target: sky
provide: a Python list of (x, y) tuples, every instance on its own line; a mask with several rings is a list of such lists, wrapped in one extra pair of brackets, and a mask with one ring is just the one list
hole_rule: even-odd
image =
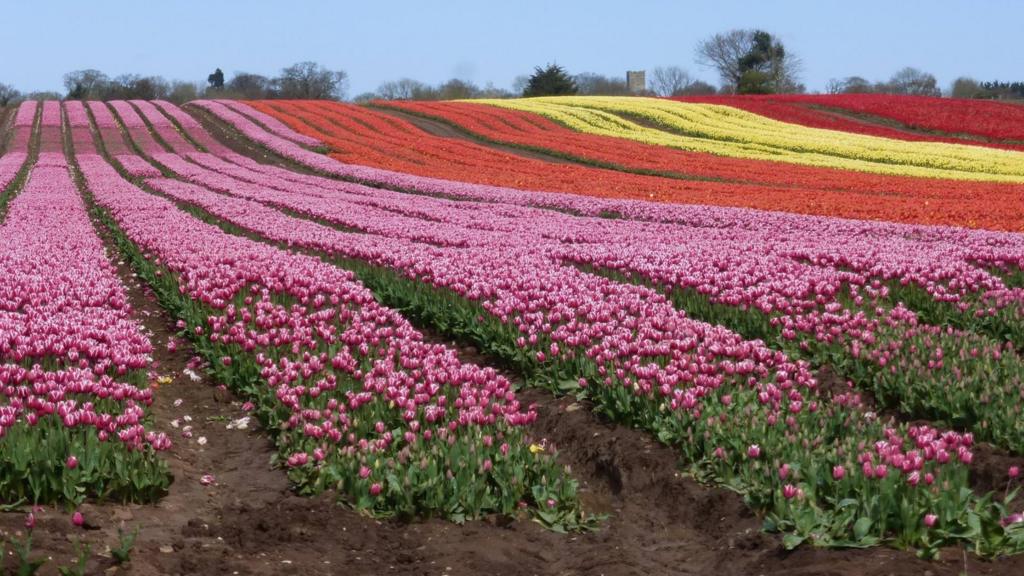
[(382, 82), (408, 76), (434, 85), (454, 77), (508, 89), (517, 75), (527, 74), (536, 66), (555, 61), (573, 73), (592, 72), (624, 77), (624, 71), (678, 65), (696, 77), (717, 84), (717, 74), (695, 62), (694, 47), (701, 38), (734, 28), (762, 28), (778, 36), (803, 62), (803, 80), (810, 91), (822, 91), (828, 79), (856, 75), (882, 81), (904, 66), (913, 66), (934, 74), (945, 89), (957, 76), (968, 75), (981, 80), (1024, 80), (1024, 47), (1020, 43), (1024, 0), (784, 0), (691, 2), (659, 0), (561, 0), (465, 1), (388, 0), (359, 2), (292, 0), (287, 2), (194, 0), (136, 1), (0, 0), (0, 46), (0, 81), (24, 91), (62, 90), (63, 73), (91, 67), (115, 76), (126, 72), (201, 82), (218, 66), (230, 77), (236, 71), (273, 75), (294, 62), (312, 60), (349, 74), (349, 96), (373, 90)]

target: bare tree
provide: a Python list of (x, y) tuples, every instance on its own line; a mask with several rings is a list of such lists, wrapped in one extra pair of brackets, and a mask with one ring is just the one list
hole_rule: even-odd
[(611, 78), (598, 73), (584, 72), (574, 76), (574, 80), (578, 89), (578, 94), (583, 95), (604, 95), (608, 96), (627, 95), (631, 94), (628, 86), (624, 80), (619, 78)]
[(951, 96), (954, 98), (976, 98), (983, 93), (983, 89), (978, 81), (969, 77), (958, 77), (953, 83), (951, 87)]
[(375, 99), (394, 100), (447, 100), (481, 98), (507, 98), (513, 95), (507, 90), (498, 88), (489, 82), (483, 89), (469, 81), (457, 78), (451, 79), (436, 86), (431, 86), (419, 81), (407, 78), (403, 78), (399, 80), (384, 82), (378, 88), (376, 92), (360, 94), (355, 100), (359, 103)]
[(470, 82), (456, 78), (454, 78), (438, 86), (437, 90), (438, 98), (442, 100), (448, 100), (467, 99), (475, 97), (479, 93), (479, 88), (474, 84)]
[(857, 76), (847, 77), (844, 87), (844, 93), (858, 93), (862, 94), (867, 93), (871, 93), (876, 91), (876, 86), (864, 78)]
[(386, 100), (407, 100), (422, 99), (422, 96), (431, 88), (422, 82), (408, 78), (403, 78), (396, 81), (390, 81), (382, 83), (377, 90), (377, 97)]
[(694, 82), (688, 72), (677, 66), (670, 66), (668, 67), (658, 67), (653, 70), (651, 83), (653, 91), (660, 96), (671, 96), (680, 94)]
[(308, 99), (343, 99), (347, 89), (347, 74), (343, 71), (331, 71), (316, 63), (306, 60), (283, 69), (281, 75), (277, 80), (277, 86), (281, 98)]
[(379, 98), (379, 95), (375, 92), (364, 92), (358, 94), (352, 98), (352, 102), (359, 104), (364, 104), (370, 102)]
[(522, 94), (525, 90), (529, 83), (530, 75), (519, 75), (514, 78), (512, 83), (512, 87), (511, 91), (515, 94)]
[(775, 93), (802, 93), (806, 91), (806, 87), (800, 82), (800, 76), (803, 70), (803, 62), (801, 58), (790, 51), (781, 51), (781, 44), (777, 44), (774, 58), (770, 67), (770, 74), (773, 80)]
[(177, 104), (181, 104), (199, 98), (200, 87), (195, 83), (175, 80), (171, 82), (167, 97), (168, 100)]
[(830, 83), (836, 82), (836, 92), (828, 92), (837, 94), (841, 93), (845, 94), (862, 93), (871, 93), (876, 91), (875, 86), (865, 78), (858, 76), (850, 76), (839, 80), (830, 80)]
[(674, 94), (676, 96), (692, 96), (713, 95), (718, 92), (715, 86), (700, 80), (695, 80), (686, 87)]
[(59, 93), (52, 91), (36, 91), (25, 94), (22, 99), (25, 100), (34, 100), (38, 101), (51, 100), (59, 100), (63, 97)]
[(723, 88), (732, 87), (732, 92), (739, 85), (743, 72), (741, 65), (741, 60), (750, 50), (753, 40), (753, 31), (736, 29), (723, 33), (719, 33), (699, 42), (696, 49), (697, 61), (704, 66), (716, 69), (719, 73), (723, 84)]
[(100, 99), (143, 99), (148, 100), (165, 98), (169, 92), (169, 84), (160, 76), (143, 76), (136, 74), (123, 74), (108, 82), (100, 95), (96, 96)]
[(244, 72), (236, 72), (232, 79), (224, 85), (225, 90), (231, 93), (232, 97), (250, 99), (261, 99), (271, 97), (273, 90), (273, 83), (270, 79), (262, 75)]
[(102, 95), (108, 88), (110, 81), (106, 74), (98, 70), (92, 69), (87, 69), (69, 72), (65, 74), (63, 78), (63, 83), (67, 91), (67, 99), (101, 99)]
[(505, 89), (496, 87), (490, 80), (483, 88), (479, 89), (477, 93), (474, 97), (477, 98), (508, 98), (513, 97), (513, 93)]
[(21, 94), (18, 90), (11, 86), (6, 84), (0, 83), (0, 107), (4, 106), (17, 101), (21, 98)]
[(912, 67), (906, 67), (895, 73), (888, 82), (884, 85), (887, 92), (895, 94), (935, 96), (941, 96), (941, 91), (937, 86), (937, 80), (933, 75), (922, 71)]

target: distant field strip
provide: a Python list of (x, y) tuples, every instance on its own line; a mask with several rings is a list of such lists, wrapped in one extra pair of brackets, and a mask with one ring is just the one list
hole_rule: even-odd
[(500, 107), (537, 113), (578, 131), (622, 138), (684, 150), (704, 152), (725, 156), (776, 161), (881, 174), (979, 181), (1024, 182), (1024, 153), (963, 145), (929, 142), (909, 142), (856, 134), (811, 128), (777, 121), (728, 106), (688, 103), (648, 98), (616, 97), (550, 97), (545, 98), (473, 101)]

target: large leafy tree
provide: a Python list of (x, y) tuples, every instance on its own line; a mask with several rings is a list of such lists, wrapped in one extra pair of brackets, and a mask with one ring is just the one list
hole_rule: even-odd
[(779, 93), (804, 91), (799, 81), (800, 60), (791, 52), (787, 50), (779, 39), (762, 30), (733, 30), (717, 34), (700, 42), (697, 47), (698, 62), (718, 70), (723, 84), (723, 91), (747, 93)]
[(578, 92), (578, 88), (574, 80), (565, 69), (556, 64), (549, 64), (546, 68), (536, 67), (534, 73), (529, 79), (523, 91), (523, 97), (562, 95), (573, 95)]

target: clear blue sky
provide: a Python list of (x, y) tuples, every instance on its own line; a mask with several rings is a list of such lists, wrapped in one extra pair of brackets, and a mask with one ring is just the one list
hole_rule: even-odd
[(0, 59), (0, 81), (24, 90), (61, 90), (62, 74), (74, 69), (97, 68), (113, 76), (128, 72), (201, 82), (218, 65), (230, 77), (235, 70), (274, 75), (283, 67), (300, 60), (313, 60), (350, 74), (350, 95), (375, 89), (384, 80), (411, 77), (433, 84), (454, 77), (508, 88), (516, 75), (527, 73), (536, 65), (556, 60), (574, 73), (587, 71), (624, 76), (625, 70), (679, 64), (694, 75), (717, 84), (717, 74), (694, 63), (694, 43), (712, 33), (738, 27), (760, 27), (780, 36), (804, 61), (803, 79), (810, 90), (822, 90), (828, 78), (860, 75), (872, 80), (886, 79), (901, 66), (915, 66), (934, 74), (945, 89), (956, 76), (968, 74), (979, 79), (1024, 80), (1024, 45), (1020, 44), (1024, 17), (1024, 1), (1004, 0), (828, 0), (676, 2), (665, 0), (600, 0), (578, 1), (397, 0), (346, 2), (291, 0), (287, 2), (194, 0), (148, 1), (78, 0), (0, 1), (3, 55)]

